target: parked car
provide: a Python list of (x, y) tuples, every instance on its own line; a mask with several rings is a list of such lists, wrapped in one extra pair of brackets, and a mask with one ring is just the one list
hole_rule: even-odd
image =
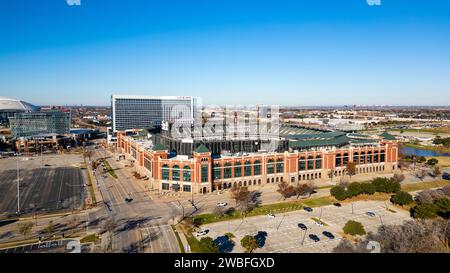
[(307, 230), (308, 229), (306, 225), (302, 223), (300, 223), (299, 222), (298, 227), (303, 230)]
[(322, 227), (324, 226), (323, 222), (319, 221), (317, 221), (315, 222), (317, 226)]
[(330, 239), (334, 239), (335, 237), (332, 233), (327, 231), (323, 231), (322, 234), (326, 237)]
[(366, 215), (371, 217), (375, 217), (377, 215), (373, 212), (366, 212)]
[(317, 235), (313, 234), (311, 234), (310, 233), (309, 238), (315, 242), (319, 242), (320, 240), (320, 239)]
[(334, 203), (334, 206), (339, 207), (343, 206), (339, 203)]
[(132, 202), (133, 200), (133, 198), (131, 198), (127, 197), (126, 199), (125, 197), (125, 201), (128, 203)]
[(196, 235), (197, 237), (202, 236), (203, 236), (209, 233), (209, 229), (206, 229), (198, 231), (197, 230)]
[(219, 202), (221, 203), (217, 203), (216, 206), (219, 207), (224, 207), (228, 205), (226, 202)]
[(449, 173), (445, 172), (442, 174), (442, 178), (445, 180), (450, 180), (450, 176)]
[(308, 212), (312, 212), (314, 210), (312, 208), (308, 207), (304, 207), (304, 210)]
[(271, 218), (275, 218), (275, 215), (273, 214), (267, 214), (267, 217)]

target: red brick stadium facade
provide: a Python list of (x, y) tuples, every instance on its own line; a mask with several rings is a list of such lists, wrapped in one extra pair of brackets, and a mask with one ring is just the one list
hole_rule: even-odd
[(142, 175), (148, 176), (153, 188), (162, 191), (172, 191), (200, 193), (206, 193), (216, 189), (225, 189), (235, 186), (259, 187), (271, 183), (278, 183), (284, 181), (291, 183), (304, 183), (317, 180), (329, 180), (332, 173), (336, 180), (346, 175), (347, 162), (356, 162), (356, 176), (362, 176), (370, 174), (386, 174), (394, 172), (397, 168), (398, 154), (398, 143), (394, 140), (388, 140), (380, 138), (376, 145), (325, 149), (319, 149), (308, 151), (298, 151), (279, 153), (256, 153), (240, 156), (229, 156), (214, 158), (205, 146), (198, 147), (191, 157), (177, 157), (169, 158), (169, 151), (161, 147), (146, 148), (131, 137), (118, 133), (117, 138), (117, 148), (119, 152), (125, 155), (127, 159), (133, 160), (137, 171)]

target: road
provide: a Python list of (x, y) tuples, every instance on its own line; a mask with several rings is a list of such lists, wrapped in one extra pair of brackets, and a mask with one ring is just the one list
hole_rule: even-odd
[[(104, 202), (109, 205), (98, 211), (93, 217), (104, 220), (113, 219), (117, 226), (112, 236), (112, 250), (115, 252), (135, 252), (176, 253), (180, 251), (176, 238), (168, 222), (176, 216), (180, 216), (181, 212), (180, 208), (164, 202), (155, 202), (135, 180), (125, 171), (120, 168), (122, 168), (113, 158), (109, 158), (108, 152), (102, 148), (92, 150), (94, 153), (93, 159), (103, 158), (107, 158), (108, 162), (115, 171), (118, 179), (113, 178), (102, 170), (102, 167), (98, 167), (95, 174), (99, 189), (103, 196)], [(132, 202), (126, 202), (125, 198), (132, 198)]]

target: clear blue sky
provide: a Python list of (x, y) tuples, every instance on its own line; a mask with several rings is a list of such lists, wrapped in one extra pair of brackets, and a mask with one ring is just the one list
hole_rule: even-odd
[(270, 1), (256, 0), (81, 0), (81, 6), (69, 6), (65, 0), (12, 0), (0, 2), (0, 96), (17, 97), (36, 104), (62, 104), (108, 105), (112, 94), (179, 95), (202, 96), (204, 102), (210, 104), (252, 104), (259, 103), (297, 105), (388, 104), (395, 105), (450, 105), (450, 0), (381, 0), (381, 6), (368, 6), (365, 0), (276, 0)]

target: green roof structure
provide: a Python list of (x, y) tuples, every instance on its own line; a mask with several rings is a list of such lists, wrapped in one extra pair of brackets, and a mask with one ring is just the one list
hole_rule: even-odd
[(391, 140), (396, 140), (396, 137), (390, 134), (386, 131), (384, 131), (381, 135), (380, 133), (380, 137), (384, 138), (382, 139)]
[(202, 144), (196, 148), (195, 152), (198, 153), (208, 153), (211, 151), (204, 145)]
[(155, 151), (162, 151), (167, 150), (163, 145), (159, 144), (155, 144), (154, 146), (153, 144), (152, 150)]

